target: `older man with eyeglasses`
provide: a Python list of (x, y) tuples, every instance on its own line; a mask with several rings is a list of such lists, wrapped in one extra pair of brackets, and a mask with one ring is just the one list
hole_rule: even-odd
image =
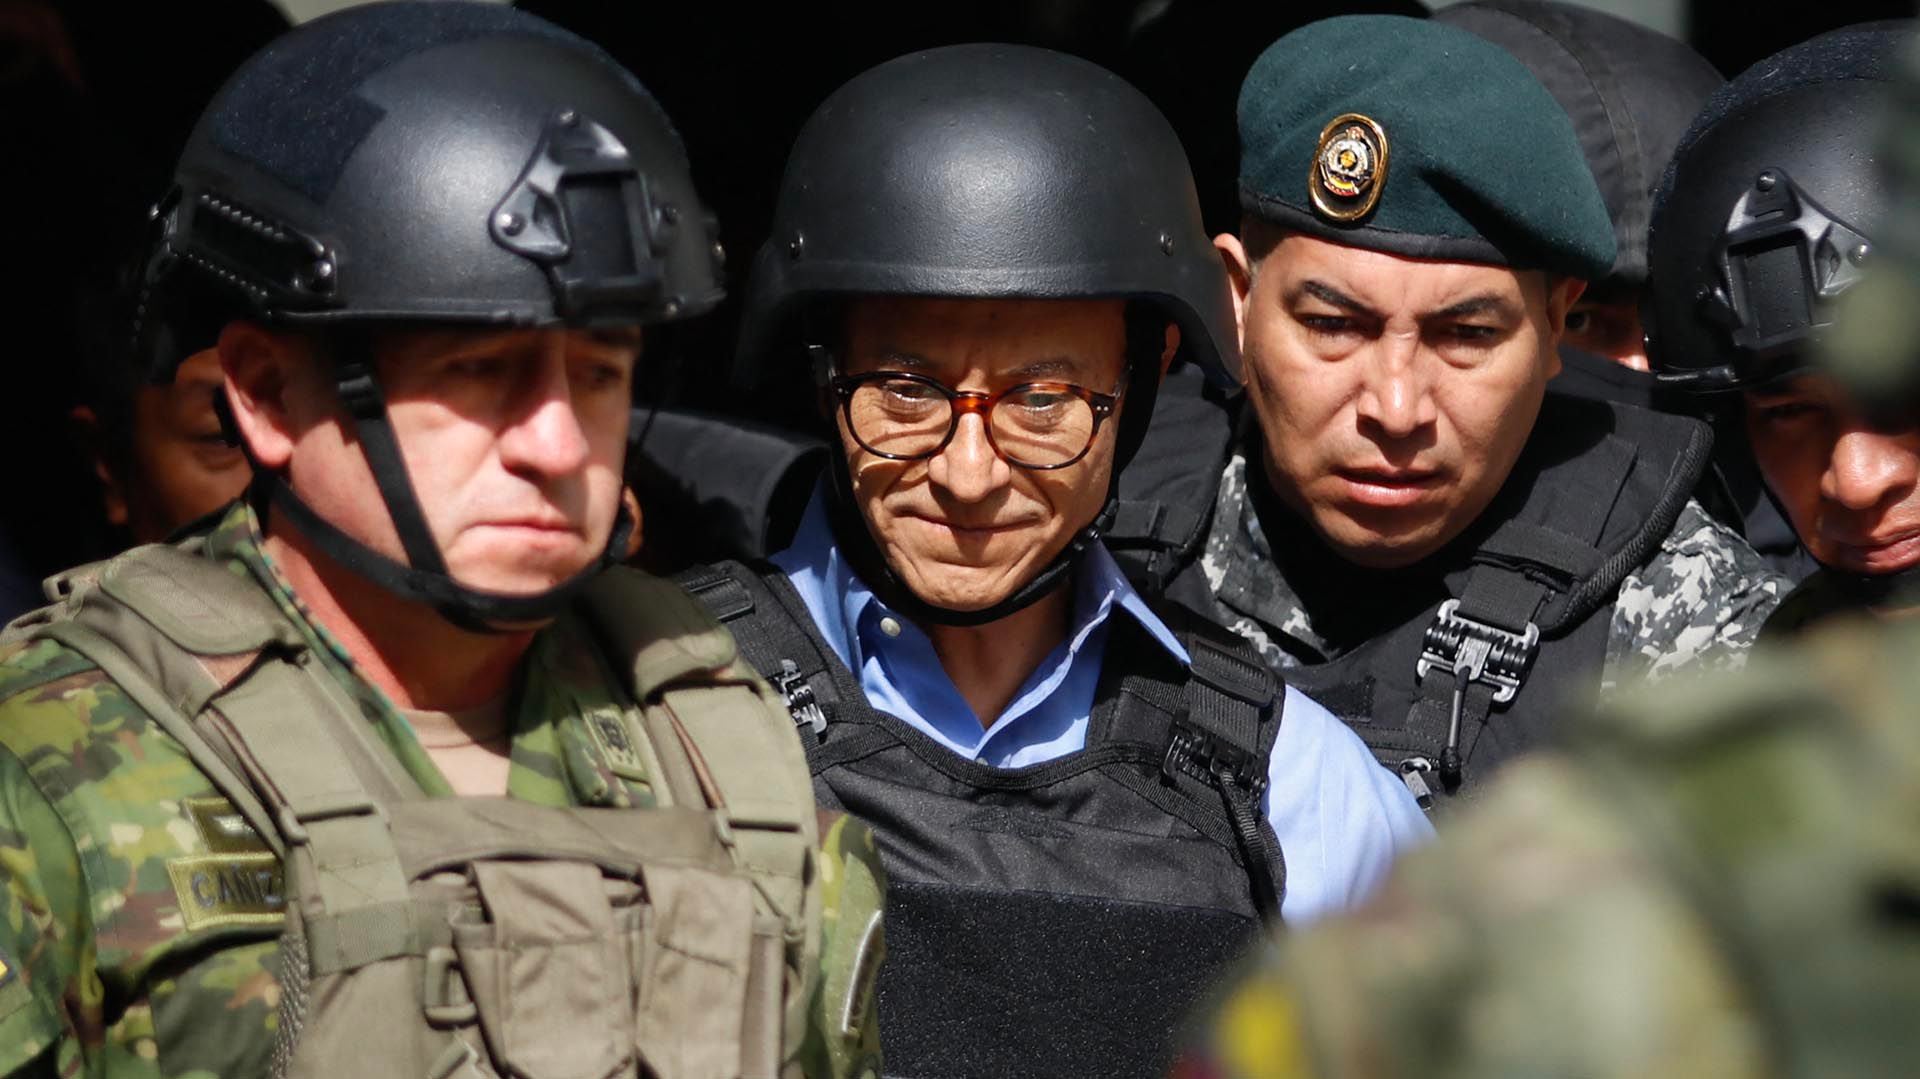
[(882, 1041), (891, 1075), (1163, 1075), (1184, 1009), (1211, 990), (1266, 922), (1303, 920), (1362, 899), (1398, 850), (1429, 834), (1414, 800), (1325, 709), (1282, 685), (1247, 644), (1191, 612), (1147, 601), (1127, 581), (1101, 539), (1117, 510), (1114, 478), (1142, 441), (1163, 375), (1177, 359), (1229, 386), (1239, 365), (1227, 281), (1208, 246), (1179, 140), (1142, 95), (1102, 69), (1055, 53), (1009, 46), (965, 46), (906, 56), (860, 76), (826, 101), (802, 133), (789, 161), (772, 236), (756, 262), (743, 317), (742, 370), (764, 384), (810, 374), (836, 452), (790, 548), (760, 565), (730, 564), (682, 578), (734, 632), (745, 656), (783, 690), (807, 746), (818, 798), (871, 824), (890, 875), (886, 964), (879, 975)]

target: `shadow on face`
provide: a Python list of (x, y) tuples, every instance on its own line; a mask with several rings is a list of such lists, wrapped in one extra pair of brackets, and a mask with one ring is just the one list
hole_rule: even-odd
[(251, 474), (242, 452), (224, 439), (213, 403), (222, 386), (217, 353), (208, 349), (184, 360), (171, 383), (133, 387), (131, 404), (125, 411), (127, 431), (112, 432), (101, 429), (103, 421), (90, 407), (76, 410), (73, 417), (102, 486), (103, 511), (109, 524), (126, 529), (134, 543), (157, 543), (191, 522), (214, 511), (242, 494)]
[[(376, 334), (372, 345), (389, 417), (422, 513), (454, 579), (469, 587), (516, 596), (541, 592), (567, 580), (601, 555), (623, 498), (622, 471), (639, 335), (633, 331), (605, 334), (576, 330), (392, 330)], [(353, 426), (339, 405), (322, 343), (235, 323), (220, 339), (237, 424), (263, 467), (281, 472), (299, 497), (326, 519), (375, 551), (405, 562), (406, 557)]]
[(1280, 499), (1302, 515), (1335, 551), (1360, 566), (1391, 568), (1418, 562), (1460, 534), (1482, 513), (1504, 483), (1532, 431), (1548, 381), (1560, 370), (1556, 347), (1582, 282), (1499, 266), (1409, 258), (1287, 234), (1254, 266), (1235, 237), (1218, 240), (1239, 295), (1246, 388), (1263, 432), (1268, 477)]
[(1630, 369), (1647, 373), (1650, 369), (1637, 295), (1616, 295), (1610, 298), (1590, 298), (1584, 295), (1568, 314), (1563, 343), (1576, 349), (1607, 358)]
[[(981, 300), (869, 297), (848, 304), (836, 374), (839, 386), (862, 382), (860, 391), (835, 396), (836, 423), (858, 506), (877, 545), (898, 578), (924, 602), (955, 610), (981, 610), (1000, 602), (1038, 574), (1098, 513), (1106, 500), (1113, 463), (1118, 414), (1098, 416), (1085, 398), (1118, 396), (1126, 367), (1123, 300)], [(999, 396), (990, 411), (954, 407), (940, 390), (923, 382), (863, 378), (883, 372), (918, 376), (948, 390)], [(1081, 447), (1085, 453), (1056, 468), (1023, 467), (1008, 458), (1039, 464), (1071, 459)]]
[(1808, 374), (1743, 395), (1747, 431), (1761, 473), (1808, 552), (1821, 564), (1849, 573), (1883, 575), (1920, 565), (1920, 429), (1885, 430), (1873, 427), (1858, 413), (1834, 379)]

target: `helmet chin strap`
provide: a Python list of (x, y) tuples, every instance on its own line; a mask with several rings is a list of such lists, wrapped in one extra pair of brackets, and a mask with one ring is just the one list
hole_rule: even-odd
[(894, 573), (878, 546), (854, 498), (850, 473), (843, 455), (834, 454), (830, 465), (831, 479), (827, 492), (828, 517), (835, 540), (856, 574), (882, 602), (916, 622), (958, 627), (970, 627), (989, 624), (1019, 612), (1053, 593), (1068, 581), (1087, 549), (1097, 542), (1111, 524), (1117, 509), (1117, 496), (1110, 486), (1106, 503), (1094, 521), (1076, 533), (1063, 550), (1036, 575), (996, 604), (977, 610), (955, 610), (924, 601)]
[(281, 476), (254, 464), (253, 497), (256, 506), (270, 504), (331, 559), (394, 596), (430, 607), (455, 626), (476, 633), (505, 633), (546, 622), (561, 614), (592, 579), (622, 558), (635, 523), (623, 504), (605, 546), (593, 563), (551, 589), (525, 595), (489, 592), (464, 586), (451, 576), (422, 511), (388, 415), (384, 397), (373, 374), (370, 352), (358, 341), (342, 349), (336, 365), (336, 384), (342, 401), (353, 420), (361, 447), (408, 561), (403, 563), (380, 553), (336, 527), (299, 498)]

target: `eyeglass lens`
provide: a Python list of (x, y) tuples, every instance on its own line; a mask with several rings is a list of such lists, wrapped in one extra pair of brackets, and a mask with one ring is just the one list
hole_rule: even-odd
[[(1018, 387), (995, 402), (986, 416), (991, 438), (1000, 453), (1014, 463), (1037, 467), (1058, 466), (1071, 461), (1087, 450), (1097, 422), (1093, 406), (1075, 394), (1042, 386)], [(885, 455), (908, 458), (932, 454), (941, 447), (954, 423), (953, 403), (939, 388), (913, 379), (884, 379), (860, 383), (848, 401), (848, 416), (853, 435), (868, 450)]]

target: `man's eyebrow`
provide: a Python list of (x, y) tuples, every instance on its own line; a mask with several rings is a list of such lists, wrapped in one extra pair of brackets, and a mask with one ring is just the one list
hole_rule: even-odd
[(1321, 281), (1309, 279), (1300, 283), (1288, 298), (1290, 302), (1298, 299), (1301, 294), (1309, 295), (1323, 302), (1354, 314), (1376, 319), (1380, 318), (1379, 313), (1360, 301)]
[(1511, 319), (1516, 313), (1515, 306), (1507, 298), (1489, 293), (1469, 297), (1443, 308), (1422, 315), (1421, 320), (1470, 317), (1476, 315), (1491, 315), (1504, 319)]
[(1040, 359), (1023, 364), (1009, 372), (1012, 376), (1037, 380), (1060, 376), (1073, 376), (1079, 374), (1081, 365), (1065, 355)]

